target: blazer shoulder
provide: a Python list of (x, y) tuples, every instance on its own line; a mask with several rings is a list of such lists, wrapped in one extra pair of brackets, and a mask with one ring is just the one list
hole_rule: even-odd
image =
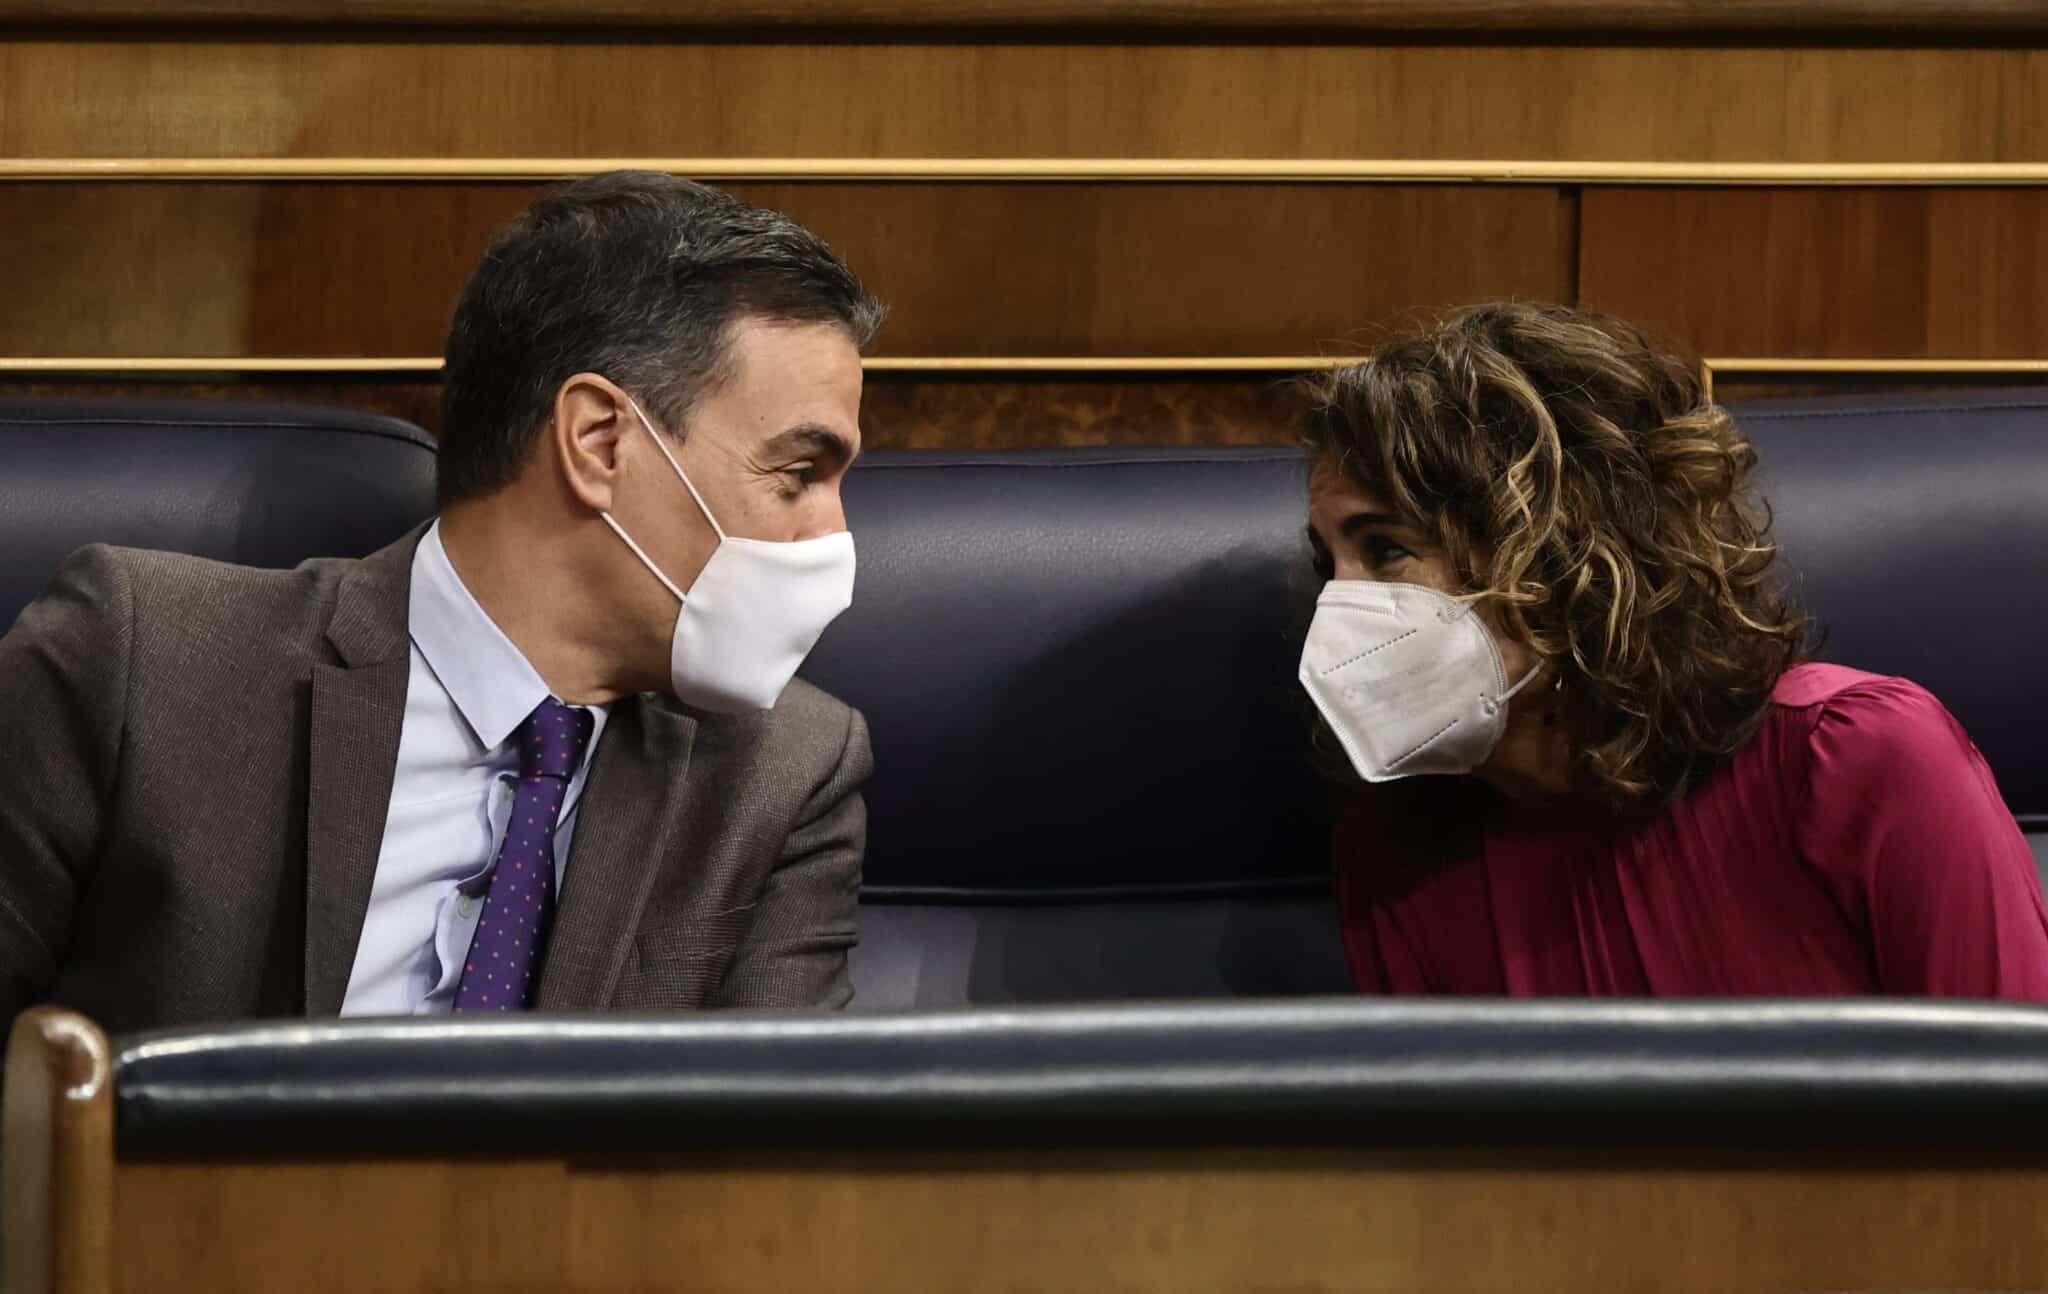
[(351, 559), (318, 558), (288, 569), (259, 568), (174, 552), (92, 544), (68, 557), (63, 569), (97, 584), (111, 579), (128, 588), (138, 638), (201, 639), (222, 646), (236, 640), (318, 637), (329, 620), (341, 581), (358, 562)]
[[(752, 751), (753, 755), (829, 770), (845, 759), (863, 763), (869, 758), (867, 730), (863, 716), (853, 706), (799, 678), (790, 683), (771, 710), (738, 714), (710, 714), (692, 709), (687, 711), (727, 749)], [(673, 698), (661, 698), (654, 704), (674, 706)]]
[(829, 729), (835, 732), (843, 732), (847, 726), (860, 718), (859, 712), (837, 697), (801, 679), (795, 679), (788, 686), (769, 715), (776, 721), (806, 729)]

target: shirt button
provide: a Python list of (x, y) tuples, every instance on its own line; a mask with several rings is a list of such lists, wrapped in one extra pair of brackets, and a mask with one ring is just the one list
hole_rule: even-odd
[(464, 896), (458, 900), (457, 908), (459, 916), (466, 919), (474, 915), (476, 908), (476, 902), (472, 897)]

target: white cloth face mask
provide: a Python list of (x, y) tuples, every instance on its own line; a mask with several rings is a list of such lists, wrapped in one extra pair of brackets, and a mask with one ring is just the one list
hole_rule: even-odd
[(729, 536), (636, 403), (633, 410), (716, 534), (719, 543), (686, 593), (667, 577), (608, 511), (599, 515), (680, 603), (671, 647), (671, 685), (678, 699), (709, 712), (732, 713), (771, 708), (830, 623), (851, 605), (856, 567), (854, 540), (847, 530), (802, 541), (767, 541)]
[(1355, 580), (1331, 581), (1322, 592), (1306, 640), (1299, 673), (1301, 683), (1344, 748), (1355, 770), (1368, 782), (1384, 782), (1415, 775), (1467, 773), (1485, 761), (1504, 734), (1508, 700), (1541, 671), (1539, 665), (1510, 687), (1498, 643), (1471, 605), (1421, 585)]

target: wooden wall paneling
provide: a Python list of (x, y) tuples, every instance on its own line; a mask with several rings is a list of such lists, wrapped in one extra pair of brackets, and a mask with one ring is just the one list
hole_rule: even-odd
[(1050, 375), (1022, 378), (998, 374), (939, 379), (873, 373), (867, 380), (862, 417), (865, 443), (872, 448), (1018, 449), (1054, 446), (1292, 444), (1299, 441), (1298, 420), (1306, 399), (1294, 378), (1277, 374), (1241, 374), (1189, 379), (1134, 374), (1117, 377)]
[[(1376, 185), (820, 183), (730, 185), (736, 194), (786, 210), (829, 238), (895, 311), (878, 354), (1122, 356), (1316, 354), (1423, 308), (1500, 295), (1559, 299), (1571, 292), (1561, 196), (1548, 188)], [(0, 324), (0, 355), (438, 355), (452, 303), (493, 229), (542, 190), (521, 184), (23, 182), (0, 185), (0, 227), (37, 230), (37, 263)], [(204, 228), (207, 256), (179, 256), (176, 234)], [(246, 304), (188, 316), (180, 304), (219, 297)]]
[[(1153, 375), (991, 374), (936, 376), (871, 373), (867, 380), (862, 416), (864, 442), (869, 449), (1019, 449), (1051, 446), (1293, 444), (1303, 398), (1288, 375), (1264, 373), (1185, 377)], [(402, 418), (433, 433), (440, 425), (439, 384), (415, 377), (363, 375), (306, 377), (190, 375), (138, 380), (94, 375), (53, 376), (0, 373), (0, 397), (129, 398), (292, 401), (345, 406)]]
[(1930, 196), (1928, 353), (1941, 356), (2020, 357), (2048, 356), (2048, 188), (1974, 193), (1937, 191)]
[(579, 1162), (122, 1164), (118, 1242), (118, 1289), (209, 1291), (492, 1289), (605, 1292), (677, 1287), (748, 1292), (999, 1289), (1022, 1292), (1316, 1290), (1576, 1293), (1651, 1288), (1671, 1294), (1738, 1289), (2010, 1289), (2048, 1286), (2048, 1254), (2038, 1236), (2048, 1174), (2014, 1156), (1899, 1151), (1832, 1152), (1801, 1147), (1771, 1153), (1242, 1150), (734, 1154)]
[(399, 26), (640, 26), (693, 29), (786, 27), (897, 28), (1203, 28), (1414, 33), (1539, 32), (1696, 36), (1704, 33), (2016, 35), (2048, 31), (2048, 14), (2030, 0), (1722, 0), (1704, 7), (1692, 0), (778, 0), (391, 0), (0, 0), (0, 23), (41, 25), (328, 24), (338, 21)]
[(0, 36), (0, 157), (731, 157), (1462, 158), (1728, 162), (2020, 162), (2048, 160), (2048, 49), (1577, 45), (1543, 43), (1250, 43), (847, 41), (508, 38), (450, 31), (312, 41), (250, 33), (231, 39)]
[(1621, 187), (1585, 190), (1582, 201), (1579, 294), (1582, 301), (1654, 326), (1701, 353), (1738, 356), (1884, 358), (2026, 358), (2048, 354), (2048, 189), (1654, 189)]
[(0, 315), (0, 351), (44, 337), (65, 353), (143, 354), (169, 346), (172, 353), (204, 353), (249, 335), (255, 287), (251, 265), (262, 207), (251, 195), (219, 186), (152, 186), (112, 201), (107, 186), (54, 184), (32, 193), (0, 189), (0, 281), (4, 281), (9, 305)]

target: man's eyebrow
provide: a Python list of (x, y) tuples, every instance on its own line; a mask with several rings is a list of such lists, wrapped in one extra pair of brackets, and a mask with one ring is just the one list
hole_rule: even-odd
[(806, 452), (834, 459), (842, 463), (850, 463), (858, 454), (849, 440), (837, 431), (819, 424), (802, 424), (770, 438), (762, 447), (765, 454), (772, 456), (788, 453)]

